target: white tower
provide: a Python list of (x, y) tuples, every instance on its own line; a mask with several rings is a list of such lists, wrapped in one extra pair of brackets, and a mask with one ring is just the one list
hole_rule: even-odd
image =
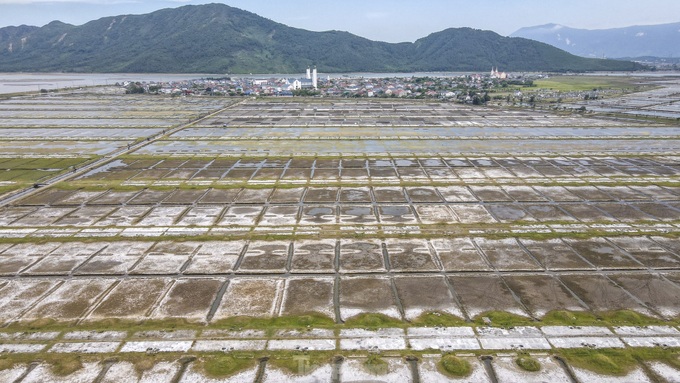
[(308, 67), (306, 73), (306, 77), (307, 79), (311, 79), (311, 71), (310, 67)]
[(318, 76), (317, 69), (318, 68), (314, 67), (312, 75), (312, 84), (315, 89), (317, 89), (318, 85)]

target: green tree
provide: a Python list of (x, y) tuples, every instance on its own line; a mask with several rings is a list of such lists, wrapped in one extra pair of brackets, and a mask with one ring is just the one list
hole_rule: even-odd
[(315, 96), (320, 94), (320, 92), (316, 90), (304, 89), (300, 89), (298, 90), (294, 90), (293, 93), (294, 96), (299, 96), (308, 97)]
[(140, 82), (131, 82), (126, 88), (126, 94), (141, 94), (145, 93), (145, 89)]

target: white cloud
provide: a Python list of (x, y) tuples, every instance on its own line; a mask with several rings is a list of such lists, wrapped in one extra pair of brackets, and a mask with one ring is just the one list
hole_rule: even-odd
[(641, 37), (645, 36), (645, 33), (644, 32), (640, 32), (635, 35), (637, 37)]

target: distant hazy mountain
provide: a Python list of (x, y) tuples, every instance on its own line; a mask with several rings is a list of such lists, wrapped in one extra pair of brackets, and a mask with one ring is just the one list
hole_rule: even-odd
[(577, 57), (548, 45), (525, 39), (503, 37), (495, 33), (466, 28), (445, 30), (411, 43), (392, 44), (372, 41), (343, 31), (312, 32), (287, 26), (245, 11), (220, 4), (210, 4), (166, 9), (143, 15), (129, 15), (103, 18), (80, 26), (75, 26), (55, 21), (41, 28), (21, 26), (0, 29), (0, 71), (143, 72), (214, 73), (297, 73), (314, 64), (323, 72), (367, 71), (372, 72), (407, 71), (488, 71), (493, 66), (505, 71), (559, 71), (634, 70), (642, 67), (631, 62), (587, 59)]
[(655, 57), (675, 57), (680, 56), (680, 23), (646, 26), (634, 26), (623, 28), (595, 30), (576, 29), (554, 24), (523, 28), (513, 33), (511, 37), (521, 37), (549, 44), (573, 54), (585, 57), (604, 57), (613, 58), (650, 56)]

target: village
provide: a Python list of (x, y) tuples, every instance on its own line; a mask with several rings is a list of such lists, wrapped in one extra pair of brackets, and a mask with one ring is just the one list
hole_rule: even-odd
[(233, 77), (208, 77), (178, 81), (149, 81), (117, 83), (115, 92), (138, 93), (178, 96), (249, 97), (283, 97), (354, 98), (432, 100), (464, 104), (581, 110), (584, 102), (622, 96), (627, 91), (620, 89), (559, 90), (537, 86), (537, 81), (553, 79), (561, 75), (540, 73), (504, 73), (495, 68), (484, 74), (477, 73), (455, 74), (451, 73), (394, 75), (383, 77), (367, 74), (330, 75), (318, 76), (316, 69), (308, 72), (306, 77), (282, 76), (275, 77), (255, 76)]
[[(396, 98), (419, 99), (437, 99), (473, 103), (477, 94), (481, 100), (489, 92), (514, 89), (533, 86), (533, 79), (542, 78), (543, 74), (507, 74), (494, 68), (489, 74), (458, 74), (420, 75), (385, 77), (380, 77), (357, 75), (339, 75), (318, 77), (316, 69), (311, 72), (308, 68), (306, 77), (223, 77), (219, 78), (209, 77), (186, 81), (146, 82), (137, 83), (132, 85), (139, 92), (182, 95), (245, 96), (278, 96), (282, 97), (303, 96), (361, 98)], [(521, 97), (521, 91), (512, 91), (513, 96)], [(130, 89), (131, 83), (118, 84)]]

